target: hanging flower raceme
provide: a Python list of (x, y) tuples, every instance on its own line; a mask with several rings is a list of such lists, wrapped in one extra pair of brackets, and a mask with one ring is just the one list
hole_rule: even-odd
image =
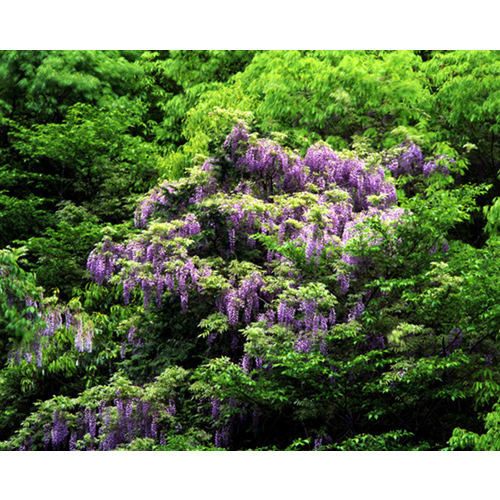
[(228, 158), (233, 162), (236, 158), (237, 154), (247, 143), (249, 139), (249, 135), (247, 131), (244, 123), (240, 122), (233, 129), (230, 135), (229, 134), (224, 143), (224, 148), (230, 151)]
[(112, 242), (110, 238), (105, 238), (98, 248), (94, 249), (89, 256), (87, 263), (87, 269), (91, 275), (99, 285), (101, 285), (109, 280), (115, 271), (119, 270), (118, 259), (123, 251), (123, 247)]
[(157, 210), (158, 205), (165, 206), (167, 201), (164, 193), (159, 188), (155, 188), (146, 199), (145, 198), (137, 208), (135, 214), (135, 227), (145, 227), (147, 219)]
[(445, 163), (454, 163), (453, 160), (441, 155), (432, 160), (425, 161), (424, 157), (419, 147), (412, 142), (408, 141), (400, 145), (401, 152), (398, 157), (389, 163), (388, 167), (395, 178), (405, 175), (423, 175), (427, 177), (436, 172), (446, 175), (451, 173)]
[(40, 304), (28, 297), (25, 302), (35, 309), (36, 313), (30, 313), (32, 321), (41, 320), (36, 324), (45, 325), (38, 328), (34, 333), (33, 337), (21, 343), (10, 355), (10, 360), (18, 365), (23, 360), (29, 363), (33, 363), (40, 368), (43, 364), (43, 353), (44, 347), (50, 345), (51, 338), (59, 329), (64, 329), (70, 332), (74, 335), (74, 345), (77, 351), (82, 352), (92, 352), (92, 342), (95, 331), (93, 322), (88, 316), (79, 309), (75, 311), (69, 306), (64, 307), (56, 303)]
[(240, 170), (255, 174), (262, 184), (261, 188), (268, 187), (268, 182), (273, 181), (277, 185), (281, 184), (283, 174), (287, 169), (290, 161), (288, 156), (281, 146), (273, 141), (266, 139), (261, 139), (255, 144), (248, 144), (245, 154), (238, 159), (236, 163), (236, 168)]

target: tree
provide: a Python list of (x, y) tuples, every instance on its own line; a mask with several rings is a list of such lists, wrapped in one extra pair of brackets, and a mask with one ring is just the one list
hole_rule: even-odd
[[(480, 430), (480, 420), (472, 405), (491, 407), (494, 395), (485, 398), (476, 384), (486, 379), (484, 364), (491, 362), (498, 346), (498, 286), (494, 279), (485, 281), (480, 265), (494, 276), (498, 271), (497, 249), (494, 245), (482, 251), (449, 240), (454, 226), (470, 216), (482, 187), (446, 188), (454, 164), (423, 160), (417, 148), (408, 146), (361, 159), (354, 153), (337, 154), (324, 142), (311, 147), (303, 158), (273, 141), (253, 135), (240, 123), (227, 138), (217, 160), (207, 159), (184, 179), (161, 183), (139, 204), (135, 219), (139, 232), (124, 242), (106, 237), (89, 258), (89, 270), (99, 285), (110, 292), (121, 291), (128, 312), (120, 328), (124, 348), (123, 399), (112, 404), (108, 397), (90, 422), (85, 414), (98, 409), (82, 392), (76, 400), (53, 399), (45, 404), (53, 413), (34, 413), (16, 436), (4, 446), (107, 449), (122, 445), (153, 447), (168, 447), (197, 435), (200, 449), (209, 445), (233, 449), (367, 449), (436, 449), (444, 446), (457, 425)], [(420, 193), (397, 204), (394, 177), (420, 182)], [(152, 390), (173, 376), (177, 393)], [(142, 393), (128, 377), (140, 384), (159, 376), (150, 386), (154, 395)], [(32, 427), (37, 418), (52, 432), (50, 440), (43, 440), (42, 424)], [(164, 421), (154, 412), (163, 407)], [(110, 391), (113, 384), (93, 391)], [(461, 265), (466, 254), (468, 267)]]
[[(1, 53), (0, 62), (16, 71), (0, 90), (2, 117), (3, 244), (22, 243), (26, 249), (3, 251), (2, 353), (4, 366), (0, 373), (0, 448), (5, 449), (155, 449), (378, 450), (495, 449), (500, 380), (494, 367), (499, 355), (500, 310), (498, 221), (494, 134), (496, 52), (357, 51), (353, 52), (297, 51), (160, 51), (156, 53), (36, 53), (36, 57)], [(481, 206), (488, 219), (488, 240), (482, 233)], [(44, 103), (48, 107), (37, 122), (34, 109)]]

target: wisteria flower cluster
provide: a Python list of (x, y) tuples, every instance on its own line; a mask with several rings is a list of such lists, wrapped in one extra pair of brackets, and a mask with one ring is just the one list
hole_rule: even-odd
[(436, 172), (446, 175), (450, 173), (446, 163), (454, 163), (454, 161), (443, 156), (441, 156), (433, 160), (426, 160), (423, 155), (421, 150), (417, 145), (410, 141), (400, 146), (401, 152), (395, 159), (388, 164), (388, 168), (396, 178), (406, 174), (414, 176), (419, 175), (427, 177)]
[[(136, 233), (127, 241), (118, 242), (107, 236), (88, 257), (88, 270), (99, 286), (115, 285), (121, 289), (124, 304), (158, 313), (177, 304), (175, 312), (199, 317), (199, 338), (205, 337), (209, 369), (198, 373), (199, 381), (191, 385), (199, 418), (212, 433), (212, 446), (229, 449), (243, 426), (258, 433), (265, 411), (250, 398), (241, 401), (235, 393), (216, 392), (210, 378), (220, 370), (230, 370), (239, 387), (246, 384), (253, 391), (253, 379), (297, 364), (314, 358), (325, 379), (327, 390), (336, 390), (340, 383), (352, 386), (361, 367), (349, 366), (343, 375), (336, 363), (336, 331), (343, 339), (355, 335), (369, 303), (377, 294), (381, 297), (387, 292), (364, 287), (363, 279), (374, 264), (370, 256), (382, 252), (388, 261), (396, 252), (397, 230), (404, 221), (405, 211), (398, 207), (394, 178), (404, 172), (427, 175), (430, 171), (416, 145), (402, 148), (400, 157), (390, 165), (369, 164), (350, 154), (335, 153), (326, 143), (315, 144), (302, 157), (269, 139), (260, 139), (239, 123), (224, 142), (224, 151), (219, 159), (208, 158), (184, 179), (160, 184), (139, 203), (135, 216)], [(118, 391), (111, 397), (103, 398), (98, 406), (83, 405), (70, 411), (55, 409), (43, 423), (45, 449), (89, 449), (112, 450), (141, 438), (163, 445), (178, 410), (176, 399), (170, 396), (147, 397)], [(52, 307), (43, 313), (47, 327), (40, 335), (49, 336), (64, 326), (75, 333), (75, 346), (79, 351), (92, 350), (93, 329), (73, 310)], [(132, 356), (143, 349), (146, 332), (135, 320), (127, 323), (122, 344), (122, 360), (128, 357), (127, 344), (134, 346)], [(380, 353), (388, 344), (383, 332), (368, 333), (357, 348), (366, 353)], [(332, 439), (320, 429), (314, 432), (314, 448), (319, 448)], [(30, 434), (19, 446), (27, 450), (32, 446)], [(375, 250), (361, 253), (361, 247)], [(279, 356), (289, 350), (284, 359)]]
[[(132, 386), (129, 381), (118, 376), (113, 379), (111, 386), (92, 388), (78, 398), (57, 397), (42, 403), (39, 410), (30, 417), (30, 425), (25, 428), (19, 444), (20, 450), (43, 449), (47, 451), (60, 450), (111, 451), (141, 438), (156, 441), (160, 444), (164, 444), (166, 431), (173, 425), (177, 409), (175, 399), (171, 397), (163, 401), (152, 401), (146, 389)], [(161, 380), (155, 384), (164, 392)], [(99, 398), (95, 402), (93, 398)]]
[(45, 326), (35, 330), (33, 336), (22, 342), (18, 348), (11, 352), (10, 357), (13, 362), (19, 364), (23, 360), (29, 363), (33, 363), (38, 367), (43, 367), (43, 348), (50, 342), (50, 338), (60, 329), (64, 329), (70, 333), (74, 341), (74, 347), (79, 352), (92, 352), (92, 343), (95, 332), (94, 325), (90, 318), (80, 309), (75, 310), (71, 307), (50, 303), (44, 304), (27, 297), (25, 301), (28, 312), (27, 317), (34, 323), (44, 325)]
[[(333, 251), (342, 249), (343, 243), (349, 239), (355, 225), (364, 218), (377, 215), (384, 220), (396, 220), (400, 212), (394, 206), (396, 199), (395, 187), (381, 166), (366, 166), (362, 161), (342, 158), (324, 143), (311, 147), (303, 159), (271, 140), (251, 138), (243, 125), (238, 125), (226, 141), (227, 159), (234, 169), (224, 176), (215, 159), (209, 159), (186, 180), (162, 184), (139, 205), (135, 225), (148, 228), (125, 245), (106, 240), (90, 255), (87, 268), (100, 285), (113, 277), (122, 284), (124, 301), (128, 304), (132, 290), (141, 290), (145, 307), (154, 301), (159, 305), (165, 292), (179, 297), (183, 310), (187, 312), (190, 296), (206, 293), (210, 277), (223, 274), (203, 256), (216, 253), (226, 261), (255, 249), (259, 235), (275, 237), (280, 244), (293, 246), (303, 252), (306, 262), (317, 265)], [(277, 249), (268, 249), (265, 262), (246, 276), (226, 276), (222, 290), (215, 302), (217, 309), (228, 317), (230, 325), (235, 326), (241, 321), (248, 324), (263, 314), (271, 315), (283, 310), (284, 305), (271, 305), (274, 296), (265, 290), (273, 265), (290, 262), (289, 257)], [(325, 317), (308, 320), (306, 330), (321, 324), (326, 329)], [(295, 282), (292, 287), (300, 285), (296, 268), (288, 273)], [(313, 305), (300, 304), (301, 311), (307, 317)], [(339, 276), (344, 283), (342, 290), (346, 292), (347, 277)]]
[[(189, 177), (175, 182), (166, 182), (154, 189), (138, 206), (135, 219), (139, 234), (122, 244), (107, 239), (91, 253), (88, 263), (88, 270), (99, 284), (114, 283), (122, 287), (124, 304), (140, 299), (146, 308), (161, 307), (166, 296), (177, 298), (184, 314), (201, 301), (211, 307), (212, 313), (199, 324), (206, 329), (208, 347), (212, 346), (219, 336), (229, 336), (232, 353), (243, 373), (273, 368), (269, 360), (264, 364), (263, 354), (249, 348), (250, 332), (259, 330), (286, 331), (295, 353), (309, 356), (315, 351), (327, 354), (326, 334), (337, 325), (350, 325), (359, 320), (373, 294), (355, 285), (370, 264), (369, 259), (351, 253), (352, 244), (383, 245), (382, 233), (388, 234), (400, 223), (404, 211), (396, 206), (397, 199), (393, 176), (409, 173), (427, 175), (437, 167), (424, 162), (420, 150), (414, 145), (404, 148), (395, 163), (386, 166), (370, 164), (348, 155), (336, 154), (325, 142), (312, 146), (303, 157), (269, 139), (260, 139), (249, 133), (243, 124), (238, 124), (225, 141), (225, 155), (218, 160), (210, 157), (201, 167), (194, 167)], [(219, 418), (220, 399), (212, 398), (213, 421), (217, 423), (214, 439), (217, 447), (228, 447), (232, 426)], [(366, 348), (382, 349), (386, 342), (380, 333), (366, 340)], [(318, 273), (329, 277), (329, 285), (317, 282), (313, 277)], [(376, 221), (383, 231), (368, 230), (370, 221)], [(388, 247), (384, 249), (389, 257), (394, 248)]]

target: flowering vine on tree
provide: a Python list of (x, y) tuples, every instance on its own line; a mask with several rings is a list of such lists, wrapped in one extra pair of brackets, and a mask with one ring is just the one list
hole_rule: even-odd
[[(243, 125), (238, 125), (226, 141), (227, 157), (219, 161), (210, 158), (199, 168), (195, 168), (189, 178), (176, 182), (167, 182), (155, 189), (139, 206), (136, 212), (136, 226), (146, 228), (138, 237), (122, 245), (106, 240), (89, 258), (88, 269), (100, 285), (112, 278), (122, 284), (124, 302), (129, 303), (131, 290), (141, 289), (145, 307), (154, 299), (160, 305), (165, 292), (179, 296), (184, 311), (188, 311), (189, 298), (205, 293), (215, 273), (219, 278), (222, 270), (205, 256), (218, 254), (226, 261), (235, 260), (255, 249), (262, 236), (274, 238), (280, 245), (291, 246), (303, 253), (306, 264), (319, 265), (321, 259), (329, 259), (331, 253), (342, 253), (343, 245), (351, 236), (357, 223), (367, 217), (379, 217), (385, 221), (396, 221), (401, 211), (396, 206), (396, 192), (393, 184), (381, 166), (369, 166), (360, 160), (341, 157), (324, 144), (311, 147), (303, 159), (270, 140), (251, 138)], [(326, 330), (327, 318), (336, 315), (332, 308), (325, 317), (314, 301), (275, 302), (280, 294), (267, 292), (265, 285), (277, 264), (292, 266), (288, 272), (289, 281), (281, 291), (298, 288), (302, 281), (299, 271), (285, 254), (276, 249), (267, 249), (265, 262), (259, 257), (255, 260), (256, 268), (241, 280), (236, 275), (228, 276), (216, 301), (217, 310), (227, 316), (230, 325), (235, 326), (240, 321), (247, 324), (263, 315), (270, 319), (278, 313), (283, 323), (283, 313), (286, 309), (289, 319), (293, 309), (305, 311), (306, 320), (296, 324), (297, 330), (313, 331), (320, 324)], [(347, 292), (349, 276), (339, 274), (342, 292)], [(230, 163), (230, 169), (224, 175), (221, 163)], [(349, 261), (349, 255), (343, 255), (344, 260)]]
[[(215, 358), (206, 365), (229, 371), (242, 387), (281, 364), (278, 354), (269, 349), (269, 334), (275, 335), (276, 350), (279, 335), (301, 363), (313, 356), (334, 359), (338, 348), (328, 335), (331, 331), (354, 332), (369, 302), (387, 293), (380, 289), (364, 288), (364, 277), (373, 265), (369, 251), (362, 255), (356, 249), (364, 246), (384, 252), (389, 259), (395, 243), (384, 240), (403, 222), (404, 210), (398, 207), (393, 177), (406, 173), (428, 176), (433, 170), (444, 170), (431, 162), (424, 162), (419, 149), (413, 145), (402, 149), (386, 166), (363, 161), (353, 155), (336, 153), (325, 143), (313, 145), (303, 157), (271, 140), (252, 136), (243, 124), (236, 125), (225, 141), (223, 154), (191, 169), (189, 177), (157, 186), (137, 207), (134, 223), (139, 232), (124, 243), (105, 238), (88, 259), (88, 271), (99, 285), (119, 285), (125, 305), (142, 303), (145, 310), (162, 310), (167, 298), (179, 301), (181, 315), (204, 307), (200, 325), (210, 359), (211, 348), (219, 342), (220, 359)], [(118, 391), (114, 399), (102, 400), (98, 409), (75, 405), (72, 412), (56, 410), (45, 424), (44, 447), (56, 449), (113, 449), (136, 438), (164, 441), (161, 413), (174, 417), (177, 403), (174, 397), (161, 404), (140, 396), (121, 398)], [(263, 409), (252, 401), (233, 394), (218, 394), (205, 385), (209, 371), (201, 371), (192, 389), (204, 410), (197, 409), (211, 422), (215, 447), (229, 447), (238, 427), (246, 423), (257, 432)], [(66, 324), (76, 326), (75, 347), (91, 350), (92, 336), (66, 311)], [(367, 335), (364, 343), (366, 352), (383, 350), (386, 342), (382, 332)], [(334, 387), (341, 375), (333, 360), (326, 363), (328, 385)], [(62, 327), (62, 314), (55, 309), (47, 315), (51, 329)], [(139, 350), (143, 344), (136, 336), (136, 326), (129, 327), (125, 340)], [(327, 433), (318, 431), (314, 441), (318, 447), (332, 440)], [(30, 447), (30, 437), (25, 437), (22, 446)]]

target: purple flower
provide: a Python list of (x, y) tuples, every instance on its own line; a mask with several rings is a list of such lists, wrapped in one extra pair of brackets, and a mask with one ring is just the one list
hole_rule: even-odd
[(61, 416), (58, 411), (54, 410), (53, 415), (53, 421), (51, 434), (52, 442), (53, 447), (58, 448), (62, 446), (65, 440), (69, 433), (67, 425), (65, 421)]
[(227, 426), (219, 430), (216, 430), (214, 441), (217, 448), (227, 448), (229, 444), (229, 436), (230, 428)]
[(323, 442), (323, 438), (320, 436), (321, 437), (317, 437), (314, 442), (314, 449), (316, 450), (322, 446)]
[(158, 432), (158, 415), (156, 414), (154, 414), (152, 418), (151, 427), (151, 437), (155, 439), (157, 438)]
[(364, 305), (362, 301), (363, 300), (359, 300), (349, 314), (347, 322), (351, 322), (361, 317), (362, 313), (364, 312)]
[(251, 369), (251, 357), (247, 354), (249, 353), (245, 353), (244, 356), (243, 356), (240, 364), (242, 368), (246, 373), (250, 373)]
[(212, 418), (216, 421), (218, 420), (220, 409), (220, 401), (216, 399), (212, 399), (211, 404), (211, 410)]
[(224, 143), (224, 148), (230, 149), (230, 160), (234, 161), (238, 152), (242, 149), (242, 143), (247, 143), (249, 139), (249, 135), (243, 122), (241, 122), (234, 126), (230, 135), (226, 139)]
[(77, 435), (76, 431), (72, 431), (71, 433), (69, 445), (69, 451), (75, 451), (76, 449)]
[(50, 425), (46, 425), (44, 428), (44, 449), (47, 450), (48, 450), (50, 445), (51, 439), (51, 427)]
[(311, 348), (312, 342), (310, 338), (304, 336), (295, 342), (294, 347), (297, 352), (309, 353)]
[(344, 295), (346, 294), (349, 287), (349, 275), (345, 274), (338, 276), (338, 282), (340, 286), (341, 293)]

